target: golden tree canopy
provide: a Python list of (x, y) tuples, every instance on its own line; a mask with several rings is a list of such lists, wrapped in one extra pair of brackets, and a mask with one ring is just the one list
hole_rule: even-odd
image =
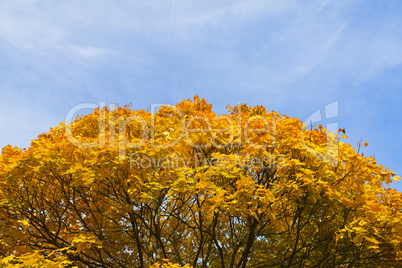
[(91, 114), (77, 117), (71, 124), (64, 122), (41, 135), (26, 149), (9, 146), (4, 147), (0, 156), (0, 267), (249, 267), (400, 267), (402, 259), (402, 226), (401, 193), (388, 187), (391, 182), (400, 178), (379, 164), (373, 157), (366, 157), (349, 144), (339, 141), (341, 133), (330, 133), (321, 126), (308, 130), (299, 119), (268, 111), (262, 106), (250, 107), (244, 104), (228, 107), (228, 113), (218, 116), (212, 110), (212, 105), (196, 96), (192, 99), (183, 100), (175, 106), (164, 105), (155, 114), (142, 110), (133, 110), (128, 106), (113, 109), (97, 108)]

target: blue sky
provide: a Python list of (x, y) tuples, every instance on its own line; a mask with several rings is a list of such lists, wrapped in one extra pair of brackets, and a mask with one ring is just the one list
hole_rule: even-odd
[[(252, 1), (191, 1), (187, 0), (165, 1), (94, 1), (6, 0), (0, 2), (0, 147), (10, 144), (22, 147), (29, 146), (30, 140), (63, 121), (71, 108), (81, 103), (131, 104), (135, 109), (146, 109), (151, 103), (176, 103), (197, 94), (209, 100), (217, 113), (225, 113), (227, 104), (246, 103), (250, 105), (265, 105), (267, 109), (305, 120), (313, 113), (338, 100), (338, 117), (322, 121), (322, 125), (335, 122), (345, 130), (353, 145), (361, 139), (369, 142), (369, 147), (363, 149), (364, 155), (374, 155), (379, 163), (402, 175), (402, 36), (402, 1)], [(402, 192), (402, 182), (392, 185)]]

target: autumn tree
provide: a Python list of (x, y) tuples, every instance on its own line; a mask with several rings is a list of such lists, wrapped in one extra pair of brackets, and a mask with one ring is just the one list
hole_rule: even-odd
[(127, 106), (113, 109), (97, 108), (90, 115), (78, 116), (72, 123), (64, 122), (33, 140), (29, 148), (25, 149), (9, 146), (3, 148), (0, 158), (0, 267), (270, 267), (400, 267), (402, 258), (402, 225), (401, 194), (388, 185), (400, 177), (377, 163), (374, 157), (366, 157), (358, 150), (368, 144), (358, 144), (357, 149), (339, 140), (348, 138), (340, 133), (330, 133), (321, 126), (309, 129), (298, 119), (268, 111), (262, 106), (250, 107), (244, 104), (228, 107), (228, 114), (216, 115), (207, 101), (196, 96), (191, 100), (183, 100), (175, 106), (165, 105), (153, 114), (143, 110), (133, 110)]

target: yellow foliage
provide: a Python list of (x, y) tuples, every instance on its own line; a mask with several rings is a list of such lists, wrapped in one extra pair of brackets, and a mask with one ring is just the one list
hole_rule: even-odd
[(339, 141), (344, 135), (330, 133), (321, 126), (308, 130), (300, 120), (268, 111), (262, 106), (250, 107), (245, 104), (228, 107), (228, 114), (217, 116), (207, 101), (196, 96), (172, 106), (163, 106), (155, 114), (142, 110), (136, 111), (127, 106), (114, 109), (98, 108), (88, 115), (77, 117), (71, 124), (63, 123), (40, 135), (24, 150), (10, 146), (3, 147), (0, 158), (0, 267), (231, 267), (347, 267), (351, 265), (362, 267), (398, 266), (402, 259), (402, 194), (386, 185), (401, 178), (379, 164), (373, 157), (365, 157), (348, 144)]

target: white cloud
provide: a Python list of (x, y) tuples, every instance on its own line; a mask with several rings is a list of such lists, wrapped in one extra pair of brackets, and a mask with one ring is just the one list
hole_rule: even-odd
[(72, 51), (77, 54), (84, 57), (88, 58), (99, 57), (107, 54), (111, 51), (105, 48), (88, 46), (82, 46), (72, 45), (71, 48)]
[(48, 22), (49, 16), (39, 13), (35, 1), (24, 1), (23, 3), (19, 3), (16, 1), (3, 1), (0, 5), (0, 38), (4, 39), (15, 47), (21, 49), (39, 52), (63, 41), (66, 37), (64, 30), (55, 23)]
[(238, 22), (249, 19), (256, 19), (263, 15), (270, 15), (270, 16), (284, 12), (293, 8), (293, 1), (284, 0), (282, 1), (259, 1), (252, 0), (248, 1), (222, 1), (218, 2), (214, 1), (205, 1), (201, 2), (195, 1), (174, 1), (174, 16), (175, 27), (180, 29), (198, 26), (204, 26), (225, 27), (225, 24), (238, 20)]

